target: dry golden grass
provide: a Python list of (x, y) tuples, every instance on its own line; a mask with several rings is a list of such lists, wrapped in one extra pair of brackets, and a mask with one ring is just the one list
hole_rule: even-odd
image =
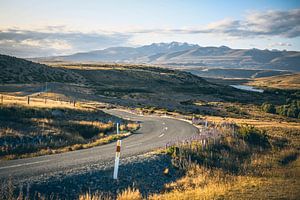
[(299, 159), (287, 167), (282, 167), (278, 166), (267, 170), (259, 169), (268, 172), (268, 176), (242, 175), (237, 176), (225, 174), (219, 170), (210, 170), (205, 168), (197, 167), (188, 171), (188, 174), (184, 177), (172, 183), (166, 185), (166, 189), (170, 191), (162, 194), (153, 194), (148, 198), (152, 200), (169, 200), (212, 199), (294, 199), (298, 199), (300, 192), (300, 180), (299, 182), (300, 174), (300, 159)]
[(97, 121), (86, 121), (80, 120), (82, 121), (70, 121), (71, 123), (83, 125), (89, 125), (99, 128), (101, 130), (109, 129), (113, 127), (114, 126), (113, 122), (104, 123)]
[(79, 196), (79, 200), (110, 200), (113, 199), (108, 196), (106, 196), (99, 194), (92, 194), (88, 192), (86, 194), (82, 195)]
[(74, 107), (74, 101), (63, 95), (56, 93), (44, 93), (38, 96), (30, 96), (30, 103), (28, 104), (27, 100), (27, 96), (17, 96), (14, 94), (0, 94), (0, 105), (2, 104), (1, 100), (1, 96), (3, 96), (3, 104), (6, 105), (19, 105), (28, 107), (47, 108), (67, 108), (79, 110), (92, 110), (96, 108), (105, 108), (109, 106), (108, 104), (94, 101), (89, 101), (85, 102), (81, 101), (76, 101)]
[(186, 176), (174, 182), (165, 185), (166, 190), (171, 191), (161, 194), (154, 194), (149, 197), (149, 199), (154, 200), (180, 199), (212, 199), (225, 193), (225, 192), (229, 186), (225, 181), (229, 182), (232, 181), (232, 177), (228, 176), (220, 170), (213, 171), (209, 169), (202, 167), (199, 165), (192, 164), (187, 172)]
[[(171, 183), (165, 185), (165, 192), (161, 194), (154, 194), (149, 197), (149, 199), (158, 200), (165, 199), (163, 200), (196, 199), (298, 199), (300, 195), (300, 170), (299, 145), (300, 141), (298, 139), (293, 146), (292, 144), (284, 148), (276, 148), (268, 150), (252, 152), (251, 157), (241, 164), (242, 171), (239, 173), (229, 173), (221, 169), (211, 168), (207, 168), (199, 164), (191, 164), (188, 168), (185, 176)], [(293, 132), (282, 133), (281, 137), (289, 138)], [(229, 142), (230, 146), (235, 147), (234, 143)], [(294, 124), (291, 129), (295, 131)], [(241, 146), (236, 150), (242, 149)], [(279, 130), (285, 130), (283, 127)], [(295, 136), (299, 138), (299, 135)]]
[(272, 120), (254, 119), (247, 119), (235, 118), (227, 117), (225, 120), (223, 117), (211, 116), (204, 116), (208, 119), (206, 120), (217, 122), (215, 123), (220, 123), (224, 121), (235, 122), (236, 124), (245, 125), (247, 125), (246, 124), (255, 126), (259, 128), (276, 127), (287, 128), (291, 128), (300, 129), (300, 123), (296, 122), (277, 121)]
[[(50, 127), (60, 132), (60, 129), (54, 126), (75, 125), (79, 125), (83, 127), (88, 127), (88, 126), (96, 128), (99, 130), (98, 139), (92, 140), (85, 144), (81, 135), (75, 134), (70, 135), (69, 132), (65, 134), (75, 140), (77, 144), (71, 143), (68, 146), (39, 149), (38, 151), (31, 153), (25, 153), (17, 155), (13, 154), (10, 154), (2, 156), (1, 159), (9, 159), (24, 158), (44, 155), (62, 153), (82, 149), (90, 148), (101, 145), (109, 143), (114, 141), (128, 136), (131, 134), (130, 131), (133, 131), (139, 128), (139, 125), (134, 123), (130, 123), (121, 126), (122, 133), (118, 135), (112, 134), (107, 135), (105, 134), (108, 130), (112, 130), (114, 126), (114, 123), (110, 121), (107, 123), (97, 121), (77, 120), (73, 120), (71, 119), (66, 122), (62, 122), (62, 124), (57, 124), (53, 119), (43, 118), (31, 118), (30, 121), (38, 124), (42, 127)], [(48, 99), (46, 104), (44, 98), (30, 97), (30, 104), (27, 103), (27, 97), (22, 97), (7, 95), (1, 95), (5, 98), (2, 105), (7, 106), (19, 106), (27, 108), (34, 108), (32, 109), (41, 108), (55, 108), (55, 109), (59, 108), (75, 110), (82, 111), (95, 111), (99, 106), (103, 106), (103, 104), (96, 102), (77, 102), (75, 108), (73, 103), (65, 101), (57, 101)], [(10, 128), (5, 127), (0, 129), (0, 136), (7, 136), (11, 135), (15, 137), (19, 135), (17, 131)], [(1, 98), (0, 100), (0, 106), (1, 104)]]
[[(141, 200), (143, 199), (141, 194), (139, 190), (134, 188), (130, 188), (130, 187), (118, 194), (116, 199), (119, 200)], [(109, 200), (114, 199), (106, 195), (98, 194), (97, 193), (95, 194), (85, 193), (87, 194), (81, 195), (79, 196), (79, 200)]]
[(275, 76), (263, 78), (257, 78), (252, 81), (247, 83), (249, 85), (259, 87), (268, 87), (282, 89), (300, 89), (300, 75), (299, 73), (297, 74), (285, 75)]
[(141, 200), (142, 198), (142, 196), (139, 190), (134, 188), (127, 188), (127, 189), (123, 191), (119, 194), (118, 193), (117, 200)]
[[(135, 123), (128, 123), (126, 126), (128, 130), (135, 130), (139, 128), (139, 124)], [(121, 130), (123, 130), (122, 128)]]
[(33, 153), (28, 153), (20, 155), (7, 155), (2, 157), (2, 159), (6, 160), (10, 160), (18, 158), (26, 158), (39, 156), (53, 154), (63, 153), (82, 149), (86, 149), (102, 145), (110, 143), (119, 139), (121, 139), (129, 136), (131, 134), (129, 133), (124, 133), (120, 134), (115, 134), (109, 135), (105, 137), (101, 138), (89, 143), (83, 144), (75, 144), (73, 145), (55, 149), (46, 148), (48, 149), (42, 149), (37, 152)]
[[(0, 99), (2, 95), (4, 99), (3, 102), (4, 105), (20, 105), (28, 107), (48, 108), (69, 108), (73, 109), (86, 110), (82, 105), (77, 102), (75, 105), (75, 108), (73, 102), (55, 100), (47, 98), (46, 102), (44, 98), (36, 97), (30, 97), (30, 101), (28, 105), (27, 99), (27, 95), (26, 97), (22, 97), (10, 95), (5, 95), (1, 94), (0, 97)], [(1, 105), (1, 101), (0, 103)]]
[(245, 177), (243, 176), (239, 177), (237, 183), (231, 186), (227, 191), (224, 197), (228, 199), (237, 199), (235, 198), (244, 199), (294, 199), (298, 199), (300, 195), (300, 180), (299, 182), (300, 174), (300, 169), (299, 171), (300, 163), (300, 158), (298, 160), (292, 163), (288, 166), (280, 166), (274, 167), (266, 171), (266, 176), (259, 177), (253, 176), (249, 176)]
[(77, 65), (64, 65), (59, 67), (67, 69), (72, 69), (89, 70), (128, 70), (124, 67), (120, 66), (106, 66), (102, 65), (104, 66), (98, 65), (91, 66)]

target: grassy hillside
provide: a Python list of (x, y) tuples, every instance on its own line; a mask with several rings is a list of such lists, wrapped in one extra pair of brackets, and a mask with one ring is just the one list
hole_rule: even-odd
[[(192, 102), (199, 100), (202, 101), (223, 101), (256, 102), (261, 104), (265, 98), (269, 99), (271, 95), (264, 95), (244, 92), (233, 88), (229, 86), (219, 85), (205, 80), (199, 77), (187, 72), (156, 67), (128, 65), (118, 65), (80, 64), (73, 64), (60, 66), (70, 70), (82, 76), (86, 79), (90, 89), (92, 89), (95, 95), (99, 95), (99, 100), (132, 107), (148, 107), (165, 108), (169, 110), (175, 110), (189, 112), (208, 112), (212, 113), (216, 112), (210, 107), (200, 106), (195, 106)], [(275, 100), (284, 100), (277, 96)]]
[(214, 78), (238, 79), (249, 79), (256, 78), (273, 76), (285, 74), (289, 74), (292, 72), (286, 71), (267, 70), (257, 69), (239, 69), (229, 68), (231, 69), (221, 68), (194, 68), (190, 67), (189, 69), (188, 67), (184, 70), (201, 77)]
[[(49, 91), (32, 97), (32, 104), (27, 105), (26, 97), (4, 98), (4, 105), (0, 105), (0, 156), (11, 158), (62, 152), (92, 147), (116, 139), (113, 135), (115, 118), (98, 110), (81, 109), (80, 104), (89, 105), (102, 102), (136, 108), (137, 113), (167, 115), (188, 120), (193, 119), (208, 120), (208, 128), (204, 129), (201, 125), (196, 126), (203, 131), (211, 131), (206, 135), (211, 136), (217, 131), (221, 134), (215, 140), (207, 138), (205, 145), (201, 138), (191, 138), (174, 144), (155, 153), (165, 159), (163, 165), (147, 161), (141, 161), (144, 167), (134, 170), (137, 175), (128, 179), (127, 174), (119, 180), (123, 188), (130, 187), (137, 188), (117, 192), (112, 190), (113, 198), (128, 199), (250, 199), (254, 197), (258, 199), (297, 199), (299, 195), (299, 136), (300, 126), (299, 119), (264, 112), (260, 106), (264, 101), (279, 106), (299, 99), (299, 88), (292, 90), (269, 88), (263, 93), (244, 92), (225, 85), (216, 84), (212, 78), (208, 81), (186, 72), (146, 66), (128, 65), (53, 63), (49, 67), (14, 58), (8, 58), (14, 61), (8, 63), (21, 63), (13, 65), (6, 64), (5, 72), (9, 75), (0, 86), (1, 93), (10, 93), (17, 88), (21, 91), (25, 88), (30, 89), (38, 87), (47, 79)], [(101, 193), (112, 192), (105, 190), (93, 195), (98, 190), (91, 178), (92, 187), (74, 190), (80, 199), (101, 199)], [(30, 71), (38, 84), (24, 84), (30, 79), (23, 81), (13, 73), (14, 68)], [(287, 76), (280, 79), (287, 85), (297, 84), (298, 75), (294, 78)], [(57, 97), (76, 100), (79, 106), (55, 100)], [(159, 191), (149, 192), (163, 180), (170, 180), (165, 177), (171, 177), (173, 181), (168, 181), (162, 185)], [(79, 182), (88, 185), (80, 177), (72, 176), (72, 182), (75, 186)], [(45, 79), (37, 79), (41, 74), (41, 66), (51, 71), (45, 74)], [(125, 121), (124, 130), (136, 128), (136, 124)], [(64, 73), (69, 77), (79, 77), (70, 80), (61, 78)], [(72, 185), (62, 185), (69, 191), (73, 191)], [(52, 182), (41, 185), (48, 190)], [(52, 69), (59, 76), (51, 76)], [(129, 164), (126, 169), (135, 169)], [(150, 167), (156, 173), (149, 173)], [(14, 104), (22, 101), (22, 106)], [(132, 179), (141, 184), (133, 184)], [(29, 76), (27, 72), (23, 72), (25, 77)], [(131, 165), (141, 166), (138, 162)], [(45, 104), (44, 97), (48, 98)]]
[(249, 82), (248, 85), (259, 87), (265, 87), (281, 89), (300, 89), (300, 75), (298, 72), (297, 74), (293, 74), (276, 76), (261, 78), (257, 78), (252, 81)]
[(50, 67), (49, 66), (14, 57), (4, 55), (0, 55), (0, 84), (9, 83), (33, 83), (54, 82), (69, 82), (67, 83), (74, 82), (84, 82), (83, 78), (77, 74), (62, 69), (58, 69)]
[[(36, 94), (49, 97), (49, 92), (53, 98), (63, 96), (67, 99), (95, 100), (120, 105), (132, 107), (147, 107), (164, 108), (170, 110), (184, 112), (219, 114), (218, 111), (210, 106), (195, 106), (194, 102), (201, 101), (205, 102), (216, 101), (223, 101), (261, 104), (267, 101), (278, 103), (284, 103), (288, 94), (276, 94), (276, 91), (272, 91), (267, 94), (248, 93), (225, 85), (220, 85), (213, 82), (209, 82), (199, 77), (187, 72), (162, 68), (139, 65), (101, 64), (59, 63), (61, 62), (46, 63), (50, 65), (43, 65), (24, 60), (6, 56), (2, 56), (1, 64), (1, 83), (7, 83), (4, 85), (0, 85), (0, 92), (5, 93), (28, 95)], [(47, 94), (41, 93), (44, 89), (45, 85), (42, 84), (47, 81), (48, 83), (48, 89)], [(36, 84), (24, 85), (23, 83), (34, 83)]]
[[(75, 107), (67, 107), (58, 102), (51, 107), (46, 104), (37, 107), (33, 101), (30, 105), (26, 105), (5, 104), (0, 106), (0, 159), (10, 159), (58, 153), (93, 147), (99, 145), (124, 137), (128, 135), (128, 131), (132, 131), (138, 128), (138, 124), (115, 117), (96, 109), (88, 108), (79, 106)], [(116, 121), (121, 122), (121, 134), (116, 136)]]

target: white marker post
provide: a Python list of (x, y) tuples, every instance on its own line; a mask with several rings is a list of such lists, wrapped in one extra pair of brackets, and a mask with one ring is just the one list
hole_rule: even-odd
[[(116, 154), (115, 159), (115, 163), (114, 170), (113, 179), (117, 179), (118, 175), (119, 161), (120, 156), (121, 144), (121, 140), (117, 140)], [(117, 123), (117, 136), (119, 133), (119, 123)]]
[(120, 156), (121, 144), (121, 140), (117, 140), (117, 146), (116, 150), (115, 163), (114, 168), (113, 179), (117, 179), (118, 178), (118, 174), (119, 160)]
[(207, 119), (205, 122), (205, 128), (207, 128), (208, 124)]
[(119, 123), (117, 123), (117, 134), (119, 134)]

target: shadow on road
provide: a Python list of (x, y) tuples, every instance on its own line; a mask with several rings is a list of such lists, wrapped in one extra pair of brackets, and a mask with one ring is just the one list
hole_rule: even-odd
[[(117, 181), (112, 179), (113, 168), (109, 168), (105, 170), (95, 170), (91, 172), (87, 170), (85, 173), (78, 175), (69, 175), (62, 179), (53, 178), (44, 183), (35, 183), (30, 186), (30, 195), (32, 197), (39, 193), (44, 196), (48, 197), (52, 196), (57, 197), (60, 199), (76, 199), (79, 195), (90, 191), (92, 193), (97, 192), (114, 197), (115, 197), (117, 193), (129, 187), (133, 187), (139, 189), (144, 197), (152, 193), (157, 193), (163, 190), (165, 184), (174, 181), (182, 176), (182, 172), (172, 168), (171, 161), (169, 157), (165, 155), (161, 155), (154, 158), (143, 158), (142, 161), (134, 161), (120, 166), (119, 174), (119, 178)], [(164, 175), (163, 171), (167, 166), (170, 171), (169, 175)]]

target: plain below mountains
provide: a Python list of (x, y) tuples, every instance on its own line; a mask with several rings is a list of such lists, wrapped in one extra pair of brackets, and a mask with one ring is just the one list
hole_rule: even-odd
[(226, 46), (214, 47), (204, 47), (194, 44), (172, 42), (170, 43), (156, 43), (139, 47), (115, 47), (99, 50), (79, 53), (63, 56), (40, 58), (36, 60), (43, 61), (66, 61), (87, 62), (87, 61), (96, 62), (138, 63), (173, 66), (178, 67), (187, 66), (211, 68), (231, 68), (254, 69), (285, 70), (295, 72), (300, 72), (300, 52), (294, 51), (263, 50), (257, 49), (232, 49)]
[[(257, 94), (250, 94), (233, 88), (229, 86), (218, 85), (207, 81), (199, 77), (187, 72), (157, 67), (152, 67), (139, 65), (113, 64), (82, 64), (78, 63), (49, 65), (45, 65), (10, 56), (0, 55), (0, 93), (27, 94), (32, 94), (43, 93), (46, 89), (45, 82), (47, 82), (47, 92), (53, 96), (61, 98), (88, 100), (93, 100), (120, 105), (134, 107), (150, 107), (163, 108), (180, 111), (213, 113), (218, 111), (205, 106), (200, 107), (192, 103), (195, 101), (250, 101), (258, 99)], [(264, 97), (260, 95), (259, 99), (263, 101)]]

